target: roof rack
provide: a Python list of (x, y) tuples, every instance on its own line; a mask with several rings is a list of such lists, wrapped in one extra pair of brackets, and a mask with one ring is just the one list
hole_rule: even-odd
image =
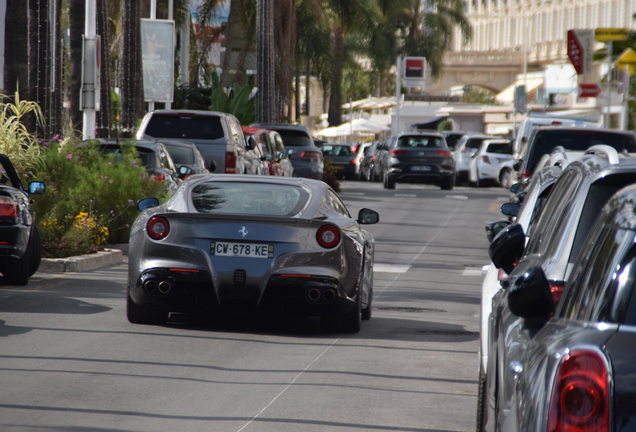
[(599, 144), (591, 147), (586, 150), (585, 155), (595, 155), (603, 157), (607, 160), (609, 164), (614, 165), (619, 164), (619, 156), (617, 150), (612, 147), (608, 145), (603, 144)]

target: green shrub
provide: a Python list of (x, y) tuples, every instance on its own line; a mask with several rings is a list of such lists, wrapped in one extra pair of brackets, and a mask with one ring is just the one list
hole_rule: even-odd
[(43, 116), (39, 106), (34, 102), (20, 100), (18, 92), (15, 93), (15, 103), (0, 103), (0, 153), (9, 156), (14, 166), (19, 173), (28, 169), (36, 159), (40, 152), (40, 148), (37, 139), (30, 134), (23, 122), (28, 116), (33, 115), (39, 124), (43, 124)]

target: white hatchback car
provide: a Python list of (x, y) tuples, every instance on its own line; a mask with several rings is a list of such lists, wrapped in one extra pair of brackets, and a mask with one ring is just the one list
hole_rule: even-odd
[(501, 139), (489, 139), (483, 140), (478, 150), (472, 157), (468, 171), (468, 179), (470, 184), (479, 187), (486, 182), (495, 183), (500, 183), (500, 177), (501, 165), (506, 162), (512, 160), (512, 146), (509, 140)]

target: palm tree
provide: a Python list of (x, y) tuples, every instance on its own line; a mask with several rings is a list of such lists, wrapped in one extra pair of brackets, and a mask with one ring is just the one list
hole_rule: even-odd
[(69, 7), (70, 63), (70, 95), (69, 99), (70, 105), (70, 119), (72, 131), (76, 134), (82, 130), (83, 116), (80, 102), (80, 98), (82, 82), (82, 38), (85, 28), (85, 0), (70, 0)]
[(141, 50), (141, 37), (140, 26), (141, 14), (140, 3), (136, 0), (122, 0), (122, 11), (121, 15), (122, 25), (121, 89), (121, 108), (120, 127), (124, 137), (133, 135), (137, 121), (142, 118), (144, 113), (143, 104), (143, 80)]
[(5, 94), (11, 97), (19, 90), (26, 94), (28, 87), (28, 11), (27, 6), (23, 1), (17, 0), (10, 0), (6, 2), (5, 23), (5, 58), (12, 61), (4, 61), (4, 81), (3, 86)]

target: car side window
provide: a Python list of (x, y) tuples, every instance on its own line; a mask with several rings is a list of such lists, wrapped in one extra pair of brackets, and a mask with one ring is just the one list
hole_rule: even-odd
[(329, 203), (332, 208), (337, 212), (342, 215), (346, 217), (350, 217), (350, 216), (346, 208), (339, 198), (338, 198), (336, 194), (331, 191), (329, 191)]

